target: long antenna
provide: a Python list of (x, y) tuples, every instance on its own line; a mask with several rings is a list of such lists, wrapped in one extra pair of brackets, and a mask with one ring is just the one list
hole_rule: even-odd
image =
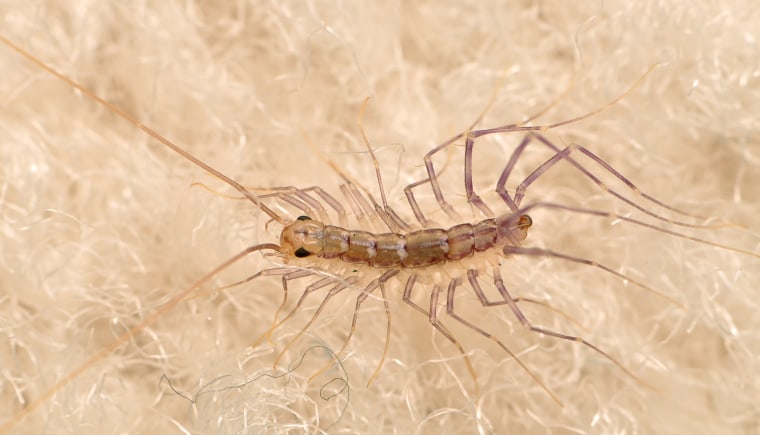
[(150, 326), (160, 319), (163, 315), (185, 300), (185, 298), (213, 277), (239, 260), (254, 252), (262, 250), (273, 250), (279, 252), (281, 246), (271, 243), (253, 245), (241, 251), (202, 277), (186, 289), (176, 295), (160, 307), (147, 318), (118, 337), (110, 344), (89, 358), (47, 390), (44, 394), (31, 402), (9, 421), (0, 426), (0, 434), (6, 434), (22, 420), (38, 408), (53, 395), (103, 358), (125, 343), (138, 332)]
[(1, 42), (42, 69), (80, 91), (116, 115), (124, 119), (156, 140), (211, 174), (230, 185), (272, 218), (281, 224), (285, 225), (289, 222), (264, 204), (255, 196), (242, 185), (181, 148), (168, 139), (111, 103), (98, 96), (94, 92), (47, 65), (27, 51), (0, 35)]

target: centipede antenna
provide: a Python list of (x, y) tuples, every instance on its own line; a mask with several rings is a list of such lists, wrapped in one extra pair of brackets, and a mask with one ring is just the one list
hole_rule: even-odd
[(165, 137), (141, 122), (131, 115), (102, 98), (89, 89), (69, 78), (41, 61), (22, 48), (0, 35), (0, 40), (9, 47), (25, 58), (59, 79), (86, 95), (99, 104), (144, 132), (156, 140), (211, 174), (231, 186), (248, 199), (262, 211), (281, 224), (286, 225), (288, 221), (263, 204), (256, 196), (252, 194), (242, 185), (181, 148)]
[(0, 426), (0, 433), (6, 433), (27, 416), (33, 412), (60, 390), (81, 374), (93, 366), (104, 357), (108, 355), (128, 341), (137, 333), (152, 325), (166, 313), (171, 310), (204, 284), (216, 275), (229, 267), (241, 259), (257, 251), (268, 250), (279, 252), (281, 246), (270, 243), (266, 243), (248, 247), (224, 262), (203, 276), (190, 286), (173, 297), (157, 309), (144, 320), (119, 336), (111, 343), (95, 354), (91, 356), (47, 390), (39, 397), (31, 402), (9, 421)]

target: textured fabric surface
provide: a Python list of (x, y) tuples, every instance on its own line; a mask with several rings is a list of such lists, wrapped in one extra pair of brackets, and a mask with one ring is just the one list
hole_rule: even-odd
[[(324, 162), (328, 159), (379, 197), (374, 169), (356, 125), (363, 99), (369, 97), (362, 123), (378, 157), (389, 202), (408, 222), (415, 222), (402, 187), (424, 177), (423, 154), (472, 123), (495, 96), (482, 128), (521, 122), (553, 102), (558, 104), (533, 123), (550, 125), (600, 108), (625, 92), (653, 65), (658, 65), (621, 102), (587, 119), (545, 133), (560, 148), (576, 143), (594, 152), (646, 193), (681, 210), (717, 219), (691, 219), (652, 205), (586, 158), (577, 160), (615, 190), (671, 219), (711, 224), (732, 221), (750, 229), (667, 227), (695, 237), (759, 253), (760, 181), (760, 46), (760, 10), (754, 1), (550, 1), (352, 2), (288, 1), (36, 2), (3, 0), (0, 4), (1, 34), (137, 118), (220, 171), (251, 188), (319, 185), (340, 199), (341, 177)], [(462, 355), (420, 314), (401, 301), (403, 279), (388, 281), (392, 328), (388, 355), (378, 376), (366, 385), (383, 354), (387, 318), (378, 292), (365, 302), (341, 365), (308, 382), (313, 373), (333, 361), (348, 333), (359, 288), (340, 293), (272, 369), (276, 357), (312, 317), (326, 291), (315, 291), (292, 318), (253, 351), (249, 346), (270, 327), (283, 294), (279, 276), (220, 291), (212, 290), (283, 262), (256, 254), (236, 264), (57, 392), (16, 425), (13, 433), (498, 433), (758, 433), (759, 259), (611, 219), (538, 209), (524, 246), (544, 248), (598, 261), (683, 305), (594, 268), (552, 258), (523, 256), (502, 260), (501, 273), (512, 295), (541, 300), (566, 314), (531, 304), (519, 305), (535, 324), (585, 338), (615, 358), (641, 382), (587, 346), (528, 333), (505, 305), (483, 309), (466, 285), (457, 290), (457, 311), (500, 338), (565, 405), (561, 407), (499, 347), (438, 311), (473, 363), (481, 393), (477, 397)], [(78, 366), (210, 270), (250, 244), (278, 241), (280, 226), (219, 181), (5, 47), (0, 47), (0, 214), (0, 417), (4, 423)], [(567, 164), (560, 164), (528, 189), (524, 203), (549, 201), (653, 221), (599, 189)], [(495, 210), (505, 209), (492, 189), (522, 133), (485, 136), (475, 147), (475, 188)], [(444, 194), (468, 223), (483, 219), (464, 202), (461, 142), (434, 157)], [(414, 300), (425, 307), (431, 287), (463, 273), (456, 264), (421, 273)], [(507, 187), (512, 189), (552, 154), (537, 144), (522, 157)], [(427, 215), (442, 227), (457, 223), (439, 210), (430, 189), (419, 189), (418, 198)], [(285, 316), (312, 278), (291, 282)], [(352, 267), (318, 264), (334, 274), (351, 274)], [(497, 297), (485, 268), (481, 277), (489, 297)], [(362, 269), (362, 283), (374, 277)]]

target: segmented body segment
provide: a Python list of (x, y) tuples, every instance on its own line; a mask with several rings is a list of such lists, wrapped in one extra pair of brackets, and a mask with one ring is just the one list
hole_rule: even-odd
[(473, 225), (468, 223), (456, 225), (446, 230), (436, 228), (416, 230), (406, 234), (396, 233), (375, 234), (364, 231), (352, 231), (336, 226), (324, 224), (307, 216), (302, 216), (284, 228), (281, 235), (280, 244), (282, 253), (300, 258), (313, 255), (326, 259), (339, 259), (348, 263), (360, 263), (379, 268), (420, 268), (448, 261), (456, 261), (503, 243), (516, 246), (527, 237), (527, 230), (533, 224), (529, 215), (504, 214), (494, 219), (483, 220)]

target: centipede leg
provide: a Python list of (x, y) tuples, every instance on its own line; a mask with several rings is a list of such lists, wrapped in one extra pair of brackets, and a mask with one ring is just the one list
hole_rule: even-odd
[(278, 187), (266, 189), (272, 193), (260, 194), (256, 196), (260, 199), (276, 198), (294, 207), (304, 214), (313, 216), (315, 208), (321, 220), (326, 218), (326, 210), (320, 203), (306, 193), (294, 187)]
[[(288, 343), (279, 354), (276, 358), (272, 366), (276, 368), (276, 367), (281, 359), (287, 351), (308, 329), (317, 319), (331, 298), (346, 288), (352, 286), (356, 281), (356, 277), (351, 277), (347, 279), (339, 281), (329, 290), (309, 321), (304, 326)], [(295, 307), (293, 312), (299, 308)], [(299, 306), (300, 304), (302, 301), (299, 301)]]
[[(412, 189), (417, 186), (429, 182), (437, 202), (443, 211), (452, 219), (458, 219), (460, 218), (454, 209), (445, 199), (437, 179), (435, 168), (432, 161), (432, 156), (438, 152), (444, 149), (463, 136), (460, 134), (439, 145), (425, 155), (423, 159), (427, 174), (427, 178), (419, 183), (413, 183), (409, 185), (404, 189), (408, 199), (413, 202), (413, 196)], [(411, 206), (414, 210), (414, 205)]]
[[(527, 365), (498, 338), (472, 323), (455, 313), (454, 308), (454, 300), (456, 287), (461, 284), (461, 280), (457, 278), (450, 281), (447, 293), (447, 301), (446, 306), (447, 314), (465, 326), (479, 334), (494, 342), (519, 364), (524, 371), (556, 402), (561, 406), (564, 406), (561, 401)], [(468, 270), (468, 275), (474, 277), (469, 281), (478, 298), (483, 306), (500, 305), (496, 303), (489, 303), (485, 295), (474, 278), (475, 275), (474, 270)]]
[[(456, 141), (462, 138), (465, 138), (464, 181), (466, 193), (469, 202), (473, 204), (485, 215), (489, 217), (494, 215), (493, 213), (474, 191), (472, 179), (472, 157), (474, 144), (474, 140), (477, 136), (472, 135), (478, 131), (471, 132), (468, 130), (451, 138), (434, 148), (425, 155), (424, 160), (427, 173), (427, 178), (411, 183), (404, 188), (404, 192), (408, 202), (420, 224), (424, 227), (429, 225), (428, 221), (424, 216), (414, 195), (414, 189), (422, 185), (429, 183), (440, 207), (451, 217), (456, 218), (456, 215), (451, 206), (444, 198), (440, 187), (432, 160), (432, 156), (451, 145)], [(476, 125), (475, 123), (470, 127), (472, 128)], [(514, 204), (510, 204), (511, 209)], [(514, 206), (515, 211), (518, 207)]]
[(311, 276), (315, 274), (313, 270), (299, 269), (294, 270), (292, 267), (280, 267), (276, 268), (266, 269), (236, 282), (209, 290), (199, 292), (186, 300), (197, 298), (210, 292), (220, 292), (224, 290), (236, 287), (261, 277), (270, 276), (275, 276), (280, 275), (282, 284), (283, 294), (282, 302), (275, 312), (274, 318), (271, 327), (266, 335), (257, 340), (256, 345), (260, 342), (261, 338), (266, 337), (269, 342), (271, 342), (271, 335), (275, 327), (279, 315), (287, 302), (288, 296), (288, 281)]
[(307, 188), (301, 189), (291, 186), (266, 188), (265, 190), (273, 193), (261, 194), (257, 196), (262, 199), (274, 197), (282, 200), (292, 205), (300, 210), (307, 215), (312, 215), (313, 210), (317, 210), (317, 215), (322, 220), (327, 220), (327, 210), (320, 202), (309, 194), (309, 192), (314, 192), (336, 212), (341, 222), (345, 222), (345, 211), (338, 201), (319, 186), (312, 186)]
[[(494, 91), (489, 102), (479, 115), (466, 130), (452, 137), (428, 152), (423, 158), (427, 174), (427, 178), (407, 185), (404, 190), (405, 195), (417, 219), (423, 227), (428, 226), (427, 220), (424, 216), (414, 196), (413, 189), (429, 182), (440, 207), (451, 217), (455, 217), (455, 212), (449, 203), (444, 198), (431, 157), (459, 140), (465, 137), (464, 181), (467, 200), (479, 209), (486, 216), (491, 218), (494, 214), (490, 209), (474, 191), (472, 179), (472, 158), (474, 139), (479, 136), (472, 134), (491, 130), (474, 130), (491, 108), (496, 100), (497, 92)], [(567, 89), (548, 105), (543, 108), (520, 123), (499, 127), (499, 132), (524, 131), (523, 125), (536, 119), (548, 112), (565, 96), (570, 88), (569, 83)], [(514, 212), (518, 207), (509, 199), (507, 203)]]
[[(661, 221), (684, 227), (699, 228), (718, 228), (735, 225), (728, 222), (716, 224), (694, 224), (668, 218), (650, 210), (629, 199), (610, 187), (570, 156), (574, 152), (580, 152), (626, 186), (634, 196), (643, 198), (653, 204), (681, 215), (697, 219), (708, 219), (708, 217), (683, 211), (667, 204), (642, 191), (632, 182), (601, 158), (583, 146), (574, 144), (561, 149), (540, 134), (529, 131), (512, 154), (497, 183), (496, 191), (514, 212), (518, 209), (524, 197), (528, 187), (560, 161), (566, 161), (598, 187), (603, 192), (608, 193), (619, 200), (649, 216)], [(554, 155), (544, 162), (524, 179), (516, 188), (514, 198), (509, 195), (505, 187), (507, 181), (517, 161), (527, 145), (536, 141), (544, 145), (553, 151)], [(468, 145), (473, 140), (478, 137), (493, 133), (489, 131), (473, 131), (468, 139)]]
[(408, 202), (417, 220), (422, 227), (429, 227), (431, 222), (426, 218), (414, 196), (413, 189), (423, 184), (427, 183), (428, 179), (424, 179), (410, 184), (404, 188), (404, 192)]
[(616, 365), (638, 383), (648, 388), (655, 389), (645, 382), (629, 370), (615, 358), (581, 337), (563, 334), (550, 330), (532, 325), (516, 304), (506, 288), (500, 275), (498, 268), (494, 268), (494, 284), (502, 297), (520, 323), (531, 332), (545, 335), (569, 341), (580, 343), (588, 347), (604, 357)]
[(362, 187), (363, 190), (374, 206), (372, 207), (355, 183), (348, 178), (344, 176), (347, 182), (339, 187), (344, 195), (352, 204), (358, 220), (363, 221), (365, 215), (373, 216), (380, 219), (388, 229), (394, 232), (408, 231), (412, 228), (397, 216), (393, 210), (389, 208), (392, 215), (383, 210), (366, 190)]
[[(596, 164), (600, 166), (607, 172), (622, 182), (635, 196), (639, 196), (656, 205), (681, 215), (699, 219), (708, 219), (708, 217), (683, 211), (667, 204), (642, 191), (638, 187), (601, 158), (583, 146), (575, 144), (568, 147), (569, 149), (563, 158), (600, 188), (603, 192), (607, 192), (625, 203), (650, 216), (659, 220), (681, 226), (697, 228), (717, 228), (733, 225), (728, 223), (709, 225), (697, 225), (678, 221), (666, 218), (658, 214), (654, 213), (630, 200), (608, 186), (568, 155), (575, 151), (583, 154)], [(536, 170), (534, 174), (529, 175), (518, 187), (516, 198), (518, 205), (522, 199), (525, 189), (549, 168), (548, 167), (542, 171)], [(566, 150), (561, 150), (549, 140), (539, 134), (533, 134), (540, 142), (558, 154), (562, 154)], [(526, 187), (521, 187), (524, 183)]]
[[(389, 342), (391, 327), (391, 314), (384, 285), (386, 281), (397, 275), (401, 271), (397, 269), (393, 269), (385, 272), (378, 278), (371, 281), (359, 295), (356, 299), (350, 330), (340, 350), (335, 353), (336, 359), (339, 359), (347, 347), (356, 329), (360, 307), (367, 297), (379, 287), (385, 308), (387, 320), (386, 335), (386, 340), (383, 355), (380, 362), (368, 381), (368, 386), (380, 371), (388, 351)], [(327, 364), (309, 378), (309, 382), (323, 373), (333, 365)]]
[[(508, 178), (516, 163), (533, 137), (531, 134), (526, 134), (520, 143), (515, 149), (511, 155), (509, 161), (498, 179), (495, 191), (506, 203), (512, 212), (516, 212), (519, 208), (519, 206), (508, 193), (506, 189), (506, 183)], [(468, 142), (472, 142), (473, 138), (469, 136)]]
[[(479, 115), (468, 127), (465, 131), (454, 136), (429, 151), (423, 158), (427, 174), (427, 178), (411, 184), (407, 185), (404, 190), (406, 197), (418, 220), (422, 226), (426, 226), (426, 221), (414, 197), (413, 189), (421, 185), (429, 182), (432, 190), (437, 201), (442, 210), (450, 217), (455, 219), (458, 218), (456, 211), (445, 199), (442, 192), (432, 160), (432, 156), (451, 145), (456, 141), (464, 137), (469, 138), (470, 133), (483, 119), (495, 102), (497, 93), (494, 91), (489, 102)], [(493, 214), (483, 201), (474, 194), (472, 187), (472, 143), (465, 153), (465, 185), (468, 192), (468, 200), (475, 204), (485, 215), (491, 217)]]
[(251, 346), (253, 348), (257, 347), (266, 337), (270, 337), (274, 330), (289, 320), (297, 311), (300, 308), (308, 294), (334, 283), (337, 280), (334, 278), (321, 278), (307, 286), (296, 305), (283, 319), (278, 322), (273, 322), (270, 328), (255, 341)]
[(351, 209), (355, 217), (358, 222), (364, 222), (365, 215), (361, 209), (356, 202), (351, 191), (346, 184), (340, 184), (339, 189), (343, 195)]
[(336, 211), (340, 225), (344, 226), (347, 225), (347, 215), (345, 210), (339, 201), (319, 186), (313, 186), (302, 190), (305, 192), (313, 190), (315, 192), (334, 210)]
[[(414, 189), (422, 185), (429, 183), (440, 207), (451, 217), (456, 218), (456, 215), (452, 207), (444, 198), (440, 187), (432, 160), (432, 156), (444, 149), (463, 137), (467, 137), (470, 144), (465, 153), (465, 186), (468, 191), (468, 200), (472, 199), (485, 214), (492, 213), (484, 203), (474, 193), (472, 186), (472, 141), (469, 140), (469, 135), (466, 131), (455, 136), (435, 147), (424, 156), (424, 161), (428, 177), (424, 179), (411, 183), (404, 188), (404, 192), (411, 209), (421, 226), (426, 227), (430, 225), (430, 223), (423, 213), (414, 195)], [(480, 118), (470, 127), (473, 128), (480, 119)]]
[[(283, 292), (283, 296), (282, 301), (276, 310), (273, 318), (272, 325), (275, 325), (278, 321), (279, 316), (287, 303), (288, 295), (288, 283), (289, 281), (313, 275), (315, 273), (310, 270), (298, 270), (282, 276), (281, 281)], [(267, 336), (267, 341), (272, 342), (271, 338), (274, 328), (270, 328), (269, 333)]]
[(386, 336), (383, 350), (383, 354), (375, 370), (369, 378), (366, 385), (369, 387), (374, 379), (380, 371), (388, 354), (390, 344), (391, 324), (391, 313), (385, 287), (385, 282), (392, 277), (395, 276), (398, 271), (388, 271), (378, 280), (385, 310), (387, 322), (386, 323)]
[(684, 308), (683, 304), (658, 290), (639, 281), (629, 276), (616, 271), (609, 267), (596, 261), (549, 250), (548, 249), (525, 247), (505, 246), (502, 251), (506, 255), (518, 255), (537, 256), (552, 257), (567, 261), (594, 267), (643, 289), (644, 290), (666, 300), (672, 304), (681, 308)]
[(408, 278), (403, 295), (402, 300), (427, 317), (435, 329), (445, 337), (457, 348), (464, 359), (467, 369), (473, 380), (474, 384), (474, 396), (479, 396), (479, 386), (476, 373), (469, 357), (460, 343), (455, 338), (451, 332), (439, 321), (437, 314), (437, 305), (440, 292), (440, 286), (434, 285), (431, 293), (429, 309), (428, 311), (421, 307), (411, 300), (411, 294), (418, 275), (413, 274)]
[(495, 217), (493, 212), (474, 191), (472, 177), (472, 160), (473, 148), (474, 142), (468, 134), (465, 145), (464, 166), (464, 180), (466, 196), (469, 203), (473, 205), (480, 210), (483, 215), (489, 218)]
[[(412, 229), (388, 204), (386, 198), (378, 161), (362, 127), (361, 122), (361, 114), (364, 110), (365, 100), (360, 113), (359, 126), (362, 137), (372, 158), (374, 164), (381, 196), (382, 205), (378, 204), (368, 189), (367, 189), (355, 179), (343, 170), (333, 161), (323, 156), (323, 158), (326, 162), (346, 183), (340, 188), (348, 200), (356, 202), (359, 206), (368, 215), (373, 215), (377, 217), (387, 226), (390, 231), (395, 232), (403, 231), (408, 232)], [(367, 201), (367, 197), (372, 204), (371, 207)]]
[[(477, 282), (478, 271), (474, 269), (469, 269), (467, 272), (468, 281), (474, 291), (476, 296), (483, 307), (489, 307), (505, 305), (508, 303), (504, 300), (490, 301), (480, 287), (478, 280)], [(587, 329), (574, 318), (565, 312), (545, 302), (529, 298), (521, 297), (514, 297), (513, 301), (518, 304), (524, 302), (541, 306), (558, 314), (577, 326), (581, 329), (585, 330)]]

